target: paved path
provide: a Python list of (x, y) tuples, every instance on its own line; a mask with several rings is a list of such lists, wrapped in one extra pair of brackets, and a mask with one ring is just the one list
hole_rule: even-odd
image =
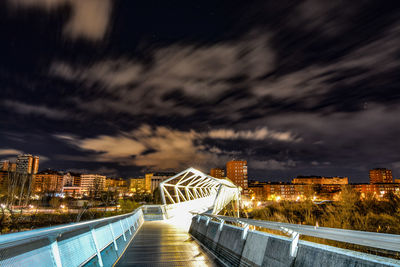
[(192, 239), (191, 239), (189, 234), (183, 230), (165, 222), (159, 221), (146, 221), (132, 241), (122, 257), (117, 263), (116, 266), (181, 266), (189, 267), (194, 266), (219, 266), (214, 263), (212, 258), (202, 250), (200, 246)]

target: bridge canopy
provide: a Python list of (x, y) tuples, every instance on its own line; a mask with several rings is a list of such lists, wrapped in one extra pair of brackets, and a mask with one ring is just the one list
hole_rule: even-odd
[(187, 209), (193, 212), (201, 212), (208, 211), (214, 214), (218, 214), (226, 205), (232, 201), (239, 201), (240, 197), (240, 187), (235, 186), (229, 179), (220, 179), (213, 177), (193, 168), (189, 168), (160, 183), (160, 191), (163, 204), (182, 209)]

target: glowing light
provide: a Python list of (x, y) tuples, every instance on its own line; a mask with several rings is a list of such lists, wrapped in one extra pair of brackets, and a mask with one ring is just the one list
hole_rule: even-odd
[(300, 200), (300, 196), (297, 196), (296, 201), (299, 201)]
[(313, 198), (313, 201), (315, 201), (317, 197), (315, 195)]
[(27, 206), (31, 209), (32, 209), (36, 208), (32, 205)]
[(277, 200), (279, 202), (281, 199), (280, 195), (279, 197), (278, 195), (276, 198), (276, 202)]
[(7, 206), (4, 204), (0, 204), (1, 208), (5, 209), (4, 208)]
[(65, 205), (61, 205), (60, 208), (63, 209), (65, 208)]
[(262, 204), (259, 200), (259, 202), (257, 202), (257, 207), (261, 205)]

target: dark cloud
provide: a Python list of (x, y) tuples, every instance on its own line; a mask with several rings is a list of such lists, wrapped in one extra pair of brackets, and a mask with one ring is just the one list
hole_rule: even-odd
[(367, 169), (379, 166), (393, 168), (395, 175), (400, 175), (400, 160), (396, 152), (400, 149), (398, 120), (400, 57), (400, 7), (396, 1), (383, 4), (376, 1), (350, 2), (340, 1), (256, 1), (249, 3), (238, 1), (220, 2), (204, 1), (200, 3), (186, 2), (171, 4), (150, 1), (139, 4), (133, 1), (79, 0), (17, 0), (0, 3), (0, 28), (3, 40), (0, 44), (0, 78), (1, 86), (0, 113), (0, 158), (11, 157), (5, 153), (20, 151), (38, 154), (48, 159), (41, 167), (96, 171), (110, 175), (132, 176), (146, 170), (178, 169), (193, 166), (206, 170), (233, 158), (248, 159), (250, 178), (288, 179), (298, 174), (347, 175), (354, 181), (367, 181)]

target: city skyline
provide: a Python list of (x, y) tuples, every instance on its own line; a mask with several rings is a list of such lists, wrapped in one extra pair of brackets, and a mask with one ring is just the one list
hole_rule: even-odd
[[(367, 178), (360, 182), (354, 182), (350, 180), (348, 176), (330, 176), (318, 174), (298, 174), (292, 177), (284, 177), (273, 179), (266, 177), (248, 177), (247, 161), (243, 161), (236, 159), (229, 160), (224, 167), (215, 166), (207, 170), (201, 170), (205, 173), (216, 178), (229, 178), (240, 186), (241, 186), (240, 181), (244, 178), (240, 178), (236, 182), (235, 170), (232, 170), (232, 163), (237, 163), (245, 166), (245, 173), (244, 177), (246, 185), (250, 181), (280, 183), (287, 183), (297, 179), (324, 178), (346, 179), (347, 183), (353, 184), (362, 183), (399, 183), (400, 179), (392, 175), (392, 170), (383, 167), (369, 169)], [(96, 175), (104, 175), (111, 179), (123, 179), (127, 181), (134, 179), (147, 179), (149, 174), (151, 177), (154, 173), (157, 176), (163, 177), (160, 181), (179, 172), (180, 170), (169, 169), (169, 171), (149, 170), (140, 172), (139, 175), (133, 176), (119, 176), (111, 175), (111, 176), (101, 172), (92, 171), (85, 169), (78, 170), (74, 169), (44, 168), (38, 169), (39, 156), (28, 154), (21, 154), (14, 159), (10, 158), (6, 160), (0, 160), (0, 169), (4, 171), (18, 172), (18, 162), (19, 158), (24, 158), (28, 156), (37, 159), (37, 161), (34, 174), (41, 174), (49, 172), (56, 172), (63, 175), (66, 174), (83, 175), (87, 174)], [(386, 173), (390, 174), (386, 178)], [(228, 171), (230, 167), (232, 171)], [(156, 185), (153, 186), (153, 190), (156, 186)]]
[(367, 182), (369, 169), (381, 167), (391, 169), (395, 178), (400, 176), (399, 108), (400, 64), (400, 4), (395, 1), (383, 5), (372, 1), (364, 3), (323, 3), (319, 1), (254, 2), (226, 1), (178, 2), (174, 4), (103, 0), (99, 2), (18, 0), (0, 2), (0, 58), (0, 80), (2, 96), (0, 100), (0, 161), (26, 153), (39, 155), (41, 169), (51, 168), (96, 173), (118, 177), (133, 177), (151, 170), (164, 171), (185, 169), (191, 166), (207, 172), (212, 168), (224, 166), (231, 158), (248, 161), (248, 179), (289, 180), (299, 175), (346, 176), (354, 183)]

